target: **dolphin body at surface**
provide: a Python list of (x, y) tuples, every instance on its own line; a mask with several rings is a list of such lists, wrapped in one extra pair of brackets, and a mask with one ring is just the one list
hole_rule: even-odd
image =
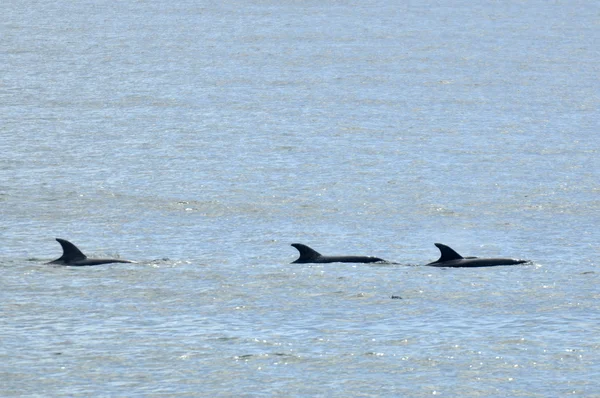
[(300, 257), (291, 263), (332, 263), (336, 262), (345, 263), (371, 263), (378, 262), (387, 263), (387, 261), (380, 258), (367, 256), (328, 256), (322, 255), (308, 246), (299, 243), (290, 244), (300, 252)]
[(46, 264), (55, 264), (71, 266), (89, 266), (112, 263), (134, 263), (131, 261), (127, 260), (96, 258), (89, 258), (84, 254), (72, 243), (64, 239), (56, 238), (57, 241), (61, 244), (63, 251), (63, 255), (59, 258)]
[(451, 248), (445, 245), (436, 242), (435, 245), (440, 250), (441, 254), (440, 258), (436, 261), (425, 265), (429, 266), (442, 267), (478, 267), (501, 266), (520, 264), (530, 262), (527, 260), (516, 259), (508, 258), (489, 258), (467, 257), (463, 257)]

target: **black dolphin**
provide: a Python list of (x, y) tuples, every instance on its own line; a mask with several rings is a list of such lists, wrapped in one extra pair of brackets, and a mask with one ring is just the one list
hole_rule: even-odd
[(61, 244), (63, 251), (63, 255), (59, 258), (46, 264), (56, 264), (72, 266), (89, 266), (112, 263), (134, 263), (128, 260), (96, 258), (97, 259), (89, 258), (84, 254), (72, 243), (64, 239), (56, 238), (57, 241)]
[(366, 263), (383, 262), (387, 263), (387, 261), (380, 258), (367, 256), (325, 256), (303, 244), (295, 243), (290, 245), (294, 247), (300, 252), (300, 257), (291, 263), (331, 263), (335, 262), (346, 263)]
[(442, 267), (479, 267), (500, 266), (520, 264), (530, 262), (526, 260), (507, 258), (491, 258), (463, 257), (451, 248), (445, 245), (436, 242), (435, 245), (440, 250), (441, 254), (440, 258), (436, 261), (425, 265), (429, 266)]

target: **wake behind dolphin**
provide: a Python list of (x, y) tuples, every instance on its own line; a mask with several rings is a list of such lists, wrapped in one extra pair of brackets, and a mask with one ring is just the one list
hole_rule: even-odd
[(291, 263), (331, 263), (335, 262), (346, 263), (373, 263), (375, 262), (388, 263), (387, 261), (377, 257), (363, 256), (326, 256), (321, 254), (304, 244), (295, 243), (290, 245), (294, 247), (300, 252), (300, 257)]
[(72, 243), (64, 239), (56, 238), (57, 241), (61, 244), (63, 251), (63, 255), (59, 258), (46, 264), (55, 264), (73, 266), (89, 266), (112, 263), (134, 263), (128, 260), (96, 258), (97, 259), (89, 258), (84, 254)]
[(442, 267), (480, 267), (499, 266), (520, 264), (529, 262), (526, 260), (508, 258), (491, 258), (463, 257), (451, 248), (450, 247), (436, 242), (435, 245), (440, 250), (441, 254), (440, 258), (436, 261), (425, 265), (429, 266)]

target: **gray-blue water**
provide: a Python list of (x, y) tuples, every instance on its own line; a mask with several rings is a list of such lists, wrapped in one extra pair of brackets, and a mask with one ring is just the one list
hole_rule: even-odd
[[(600, 242), (600, 120), (600, 3), (593, 1), (414, 2), (270, 1), (235, 2), (94, 0), (65, 2), (7, 0), (0, 10), (0, 396), (296, 396), (501, 397), (600, 396)], [(442, 269), (419, 266), (439, 258), (434, 242), (449, 244), (463, 255), (517, 257), (533, 260), (529, 265), (471, 269)], [(336, 264), (288, 264), (298, 257), (291, 243), (305, 243), (326, 254), (373, 255), (400, 263), (396, 265)], [(78, 268), (43, 265), (62, 254), (55, 237), (69, 239), (89, 255), (129, 258), (138, 262)]]

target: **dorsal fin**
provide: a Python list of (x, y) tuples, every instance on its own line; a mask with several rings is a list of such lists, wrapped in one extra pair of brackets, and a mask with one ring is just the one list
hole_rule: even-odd
[(294, 247), (299, 251), (300, 257), (293, 263), (298, 263), (311, 262), (315, 260), (316, 258), (321, 257), (321, 254), (309, 247), (303, 244), (295, 243), (290, 245)]
[(88, 257), (82, 253), (75, 245), (68, 241), (60, 238), (55, 238), (61, 245), (63, 249), (63, 254), (60, 258), (54, 261), (77, 261), (84, 260)]
[(440, 259), (436, 261), (438, 262), (442, 262), (454, 260), (463, 259), (463, 257), (451, 248), (447, 246), (440, 243), (435, 243), (435, 246), (439, 249), (441, 253)]

